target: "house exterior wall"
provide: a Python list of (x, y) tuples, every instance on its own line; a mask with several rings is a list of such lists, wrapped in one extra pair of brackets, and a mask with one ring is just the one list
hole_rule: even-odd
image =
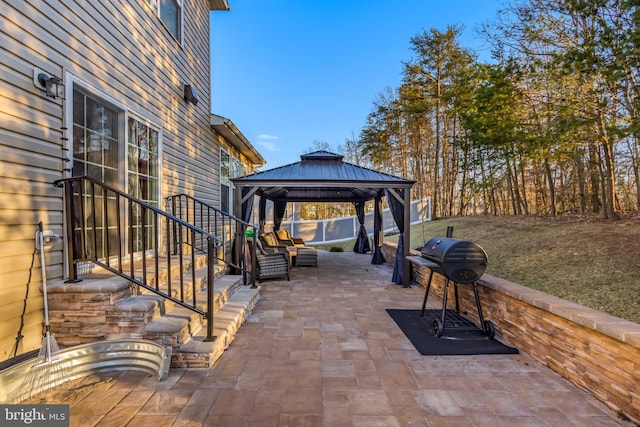
[[(210, 4), (209, 0), (183, 0), (183, 42), (175, 40), (159, 19), (151, 1), (143, 0), (101, 0), (97, 1), (51, 0), (0, 0), (0, 149), (0, 362), (40, 347), (42, 341), (43, 311), (39, 254), (34, 251), (34, 238), (38, 222), (56, 234), (63, 235), (63, 191), (52, 186), (53, 181), (70, 175), (63, 170), (72, 166), (64, 158), (71, 158), (73, 86), (78, 87), (117, 107), (123, 117), (131, 117), (159, 128), (161, 143), (161, 188), (158, 201), (169, 195), (183, 192), (217, 205), (219, 186), (219, 142), (210, 126), (210, 59), (209, 24)], [(63, 239), (58, 239), (46, 253), (47, 281), (62, 280), (66, 273)], [(61, 78), (66, 86), (66, 99), (48, 97), (34, 83), (34, 67)], [(196, 106), (183, 100), (183, 84), (190, 84), (197, 89), (199, 101)], [(126, 150), (122, 149), (121, 161), (126, 169)]]

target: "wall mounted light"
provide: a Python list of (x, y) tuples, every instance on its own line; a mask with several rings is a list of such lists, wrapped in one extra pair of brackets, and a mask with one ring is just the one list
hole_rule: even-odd
[(62, 83), (62, 79), (51, 75), (44, 71), (36, 68), (34, 70), (34, 82), (35, 86), (45, 91), (47, 96), (53, 98), (63, 98), (64, 94), (64, 84)]
[(186, 84), (184, 86), (184, 100), (193, 104), (193, 105), (197, 105), (198, 101), (197, 91), (196, 90), (192, 85)]

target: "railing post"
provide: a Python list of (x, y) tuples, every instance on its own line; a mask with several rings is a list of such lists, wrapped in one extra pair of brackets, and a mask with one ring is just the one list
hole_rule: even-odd
[[(172, 224), (173, 230), (173, 241), (171, 242), (173, 247), (173, 253), (174, 255), (178, 253), (178, 244), (177, 239), (178, 241), (177, 229), (178, 231), (177, 225), (174, 221)], [(177, 213), (176, 204), (176, 199), (174, 196), (172, 199), (172, 214), (176, 217), (181, 218), (181, 213), (179, 214)]]
[[(253, 227), (254, 231), (254, 236), (251, 243), (252, 244), (251, 259), (251, 288), (253, 289), (257, 288), (256, 283), (256, 278), (257, 260), (256, 255), (257, 245), (257, 241), (259, 234), (259, 230), (255, 227)], [(245, 268), (246, 270), (246, 265)]]
[(69, 272), (66, 283), (76, 283), (82, 280), (78, 278), (77, 263), (76, 264), (77, 255), (75, 233), (75, 212), (73, 200), (73, 181), (67, 181), (63, 183), (64, 189), (64, 197), (66, 216), (67, 246), (67, 256)]
[(207, 254), (207, 335), (204, 341), (210, 342), (215, 341), (216, 337), (214, 335), (214, 267), (215, 257), (214, 252), (215, 246), (214, 241), (211, 237), (207, 237), (207, 245), (208, 249)]

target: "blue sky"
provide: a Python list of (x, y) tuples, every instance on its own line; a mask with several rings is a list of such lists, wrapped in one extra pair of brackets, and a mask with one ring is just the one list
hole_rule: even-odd
[(462, 24), (465, 28), (461, 42), (464, 47), (475, 50), (487, 61), (490, 54), (485, 43), (476, 36), (480, 24), (493, 20), (501, 4), (499, 0), (273, 0), (229, 0), (231, 11), (211, 13), (212, 112), (230, 119), (267, 160), (266, 169), (299, 161), (300, 155), (312, 148), (315, 141), (327, 142), (334, 149), (348, 138), (357, 138), (377, 96), (388, 88), (397, 88), (402, 80), (402, 61), (411, 60), (410, 38), (432, 28), (443, 30), (449, 25)]

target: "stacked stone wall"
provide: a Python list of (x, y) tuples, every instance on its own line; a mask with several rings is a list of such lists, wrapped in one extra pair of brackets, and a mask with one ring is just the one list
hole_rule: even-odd
[[(478, 282), (478, 290), (485, 320), (491, 320), (495, 326), (497, 339), (516, 347), (552, 369), (579, 387), (586, 390), (613, 409), (624, 414), (637, 423), (640, 421), (640, 324), (628, 321), (486, 274)], [(478, 321), (476, 305), (471, 285), (458, 284), (460, 310), (473, 320)], [(437, 299), (440, 309), (445, 279), (437, 273), (433, 275), (428, 304), (433, 306), (433, 299)], [(430, 270), (416, 262), (412, 262), (412, 276), (421, 286), (426, 287)], [(387, 263), (394, 264), (396, 244), (385, 243), (382, 249)], [(449, 285), (449, 308), (454, 306), (454, 285)], [(420, 256), (419, 251), (412, 251), (411, 256)]]

